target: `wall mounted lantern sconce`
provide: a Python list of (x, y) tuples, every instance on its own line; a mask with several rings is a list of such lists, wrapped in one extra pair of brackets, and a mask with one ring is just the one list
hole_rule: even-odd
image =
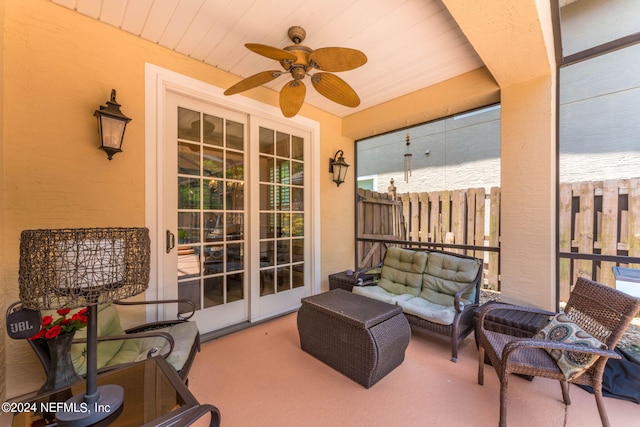
[(122, 152), (122, 146), (125, 129), (128, 122), (132, 120), (124, 115), (120, 110), (120, 105), (116, 100), (116, 90), (112, 88), (111, 97), (106, 106), (100, 106), (100, 109), (95, 111), (94, 116), (98, 117), (99, 130), (101, 145), (99, 148), (104, 150), (107, 154), (110, 161), (116, 153)]
[(342, 150), (338, 150), (334, 156), (334, 158), (330, 158), (329, 172), (333, 174), (333, 180), (338, 186), (345, 181), (345, 177), (349, 166), (345, 161), (343, 155), (344, 154)]

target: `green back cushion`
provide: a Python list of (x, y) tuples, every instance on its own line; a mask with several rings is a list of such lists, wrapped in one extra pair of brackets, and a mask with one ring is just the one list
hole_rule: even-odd
[[(111, 304), (106, 304), (98, 307), (98, 315), (97, 336), (124, 335), (125, 333), (120, 324), (119, 316), (115, 307)], [(120, 340), (118, 341), (110, 341), (98, 343), (97, 368), (100, 369), (108, 365), (109, 363), (120, 350), (124, 342)], [(76, 371), (80, 376), (86, 374), (86, 343), (71, 345), (71, 356), (74, 367)], [(75, 338), (86, 338), (86, 327), (75, 333)]]
[(387, 291), (398, 295), (405, 294), (418, 295), (422, 286), (422, 273), (424, 272), (428, 256), (426, 252), (416, 251), (392, 247), (387, 250), (382, 268), (380, 281), (378, 285)]
[[(455, 294), (474, 281), (481, 267), (480, 260), (474, 259), (462, 258), (446, 254), (434, 252), (430, 252), (428, 262), (424, 276), (422, 278), (422, 290), (419, 296), (433, 303), (446, 306), (452, 306), (454, 303), (454, 298)], [(476, 291), (476, 287), (472, 287), (474, 288), (462, 296), (462, 301), (466, 304), (475, 302)]]

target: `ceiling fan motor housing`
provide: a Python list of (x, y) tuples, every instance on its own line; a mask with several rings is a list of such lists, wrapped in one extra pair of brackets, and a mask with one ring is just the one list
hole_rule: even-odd
[(289, 52), (296, 56), (296, 60), (292, 62), (290, 61), (279, 61), (285, 70), (290, 71), (294, 79), (302, 79), (306, 74), (307, 70), (309, 67), (309, 55), (314, 51), (310, 48), (302, 45), (291, 45), (282, 49)]

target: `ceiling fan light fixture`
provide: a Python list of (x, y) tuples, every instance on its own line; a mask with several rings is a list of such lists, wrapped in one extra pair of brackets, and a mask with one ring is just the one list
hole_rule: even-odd
[(294, 65), (291, 70), (291, 74), (294, 79), (294, 81), (303, 79), (306, 75), (306, 69), (302, 66)]

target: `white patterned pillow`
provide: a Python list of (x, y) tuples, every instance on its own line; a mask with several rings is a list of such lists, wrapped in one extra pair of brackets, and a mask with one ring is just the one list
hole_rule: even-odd
[[(551, 340), (574, 344), (583, 345), (587, 347), (607, 349), (607, 345), (601, 342), (583, 330), (569, 319), (563, 312), (554, 316), (547, 326), (546, 326), (535, 335), (534, 338)], [(580, 352), (566, 351), (555, 349), (548, 349), (547, 351), (556, 362), (568, 381), (569, 380), (580, 375), (596, 362), (599, 356)]]

